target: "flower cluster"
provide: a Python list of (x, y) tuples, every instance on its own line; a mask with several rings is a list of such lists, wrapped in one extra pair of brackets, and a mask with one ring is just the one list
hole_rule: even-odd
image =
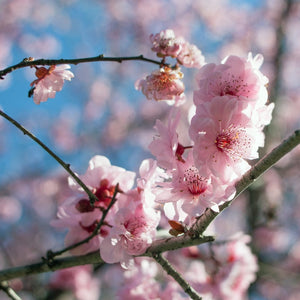
[(155, 128), (158, 134), (150, 144), (149, 149), (156, 158), (159, 166), (164, 169), (168, 180), (159, 184), (160, 188), (156, 189), (156, 201), (163, 204), (165, 213), (169, 219), (189, 224), (208, 207), (218, 212), (218, 206), (226, 201), (231, 200), (235, 192), (234, 184), (250, 167), (249, 160), (258, 158), (258, 148), (264, 145), (263, 127), (269, 123), (274, 104), (266, 105), (267, 99), (266, 85), (269, 80), (258, 70), (262, 63), (262, 55), (257, 55), (254, 59), (250, 53), (247, 60), (236, 56), (231, 56), (225, 59), (220, 65), (208, 64), (201, 68), (197, 77), (198, 89), (194, 93), (194, 102), (196, 109), (189, 128), (190, 144), (186, 146), (180, 145), (177, 129), (180, 119), (180, 113), (178, 108), (173, 108), (168, 119), (168, 124), (164, 125), (159, 119), (156, 123)]
[[(158, 57), (162, 58), (162, 65), (160, 69), (154, 71), (149, 75), (142, 79), (137, 81), (136, 85), (136, 89), (141, 90), (148, 100), (154, 99), (155, 101), (166, 100), (171, 104), (178, 106), (184, 103), (186, 99), (184, 93), (185, 88), (182, 81), (183, 75), (178, 66), (179, 64), (189, 68), (201, 68), (205, 63), (204, 57), (199, 49), (194, 45), (188, 43), (181, 37), (176, 37), (174, 32), (170, 28), (154, 35), (150, 35), (150, 40), (152, 44), (152, 50), (156, 53)], [(164, 64), (166, 57), (176, 58), (178, 64), (172, 69)]]
[[(81, 178), (95, 195), (98, 200), (92, 206), (87, 198), (82, 195), (83, 191), (71, 177), (68, 184), (76, 191), (80, 193), (79, 197), (72, 198), (65, 201), (58, 209), (58, 219), (52, 221), (52, 225), (57, 227), (68, 228), (69, 230), (65, 240), (66, 245), (70, 246), (88, 237), (97, 229), (97, 235), (88, 242), (77, 247), (72, 250), (72, 254), (83, 254), (100, 249), (101, 256), (103, 260), (109, 263), (121, 262), (122, 266), (127, 267), (133, 262), (132, 256), (142, 254), (150, 245), (155, 237), (156, 229), (160, 219), (160, 214), (154, 207), (154, 196), (151, 191), (152, 183), (159, 174), (155, 161), (151, 160), (146, 160), (141, 163), (140, 172), (141, 177), (137, 179), (137, 187), (132, 189), (134, 183), (135, 173), (127, 171), (121, 167), (112, 166), (107, 158), (102, 156), (95, 156), (90, 160), (88, 168), (86, 172)], [(97, 228), (103, 214), (109, 210), (101, 227)], [(107, 210), (115, 194), (117, 194), (117, 202)]]

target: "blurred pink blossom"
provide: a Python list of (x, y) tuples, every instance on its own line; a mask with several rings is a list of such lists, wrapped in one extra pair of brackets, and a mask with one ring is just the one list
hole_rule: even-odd
[(177, 56), (177, 60), (179, 64), (181, 64), (186, 67), (191, 68), (195, 68), (199, 69), (203, 66), (205, 65), (205, 59), (200, 49), (195, 45), (191, 44), (187, 42), (182, 38), (179, 40), (181, 45), (181, 49)]
[(250, 241), (250, 237), (240, 233), (233, 236), (231, 240), (222, 244), (212, 246), (211, 260), (207, 259), (202, 261), (193, 262), (186, 275), (187, 280), (189, 280), (194, 288), (207, 299), (230, 300), (241, 300), (245, 299), (245, 294), (249, 286), (255, 279), (255, 274), (258, 269), (257, 260), (247, 245)]
[(87, 265), (83, 266), (78, 266), (70, 268), (60, 270), (54, 273), (51, 278), (49, 284), (51, 288), (65, 290), (71, 290), (74, 294), (77, 300), (84, 300), (88, 299), (91, 300), (98, 300), (100, 296), (100, 282), (96, 278), (92, 276), (92, 269), (91, 265)]
[(163, 57), (170, 56), (174, 58), (176, 58), (181, 49), (181, 43), (179, 43), (175, 36), (175, 32), (171, 29), (167, 29), (157, 34), (151, 34), (150, 36), (150, 40), (152, 44), (152, 51), (156, 52), (158, 57)]

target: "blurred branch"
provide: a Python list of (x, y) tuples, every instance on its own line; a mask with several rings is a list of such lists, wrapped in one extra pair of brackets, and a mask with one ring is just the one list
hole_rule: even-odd
[(4, 281), (0, 282), (0, 290), (3, 290), (7, 295), (10, 299), (17, 300), (22, 300), (9, 285), (7, 281)]
[[(209, 236), (201, 236), (211, 222), (226, 208), (250, 185), (260, 176), (277, 162), (284, 156), (300, 144), (300, 130), (296, 130), (293, 134), (254, 165), (236, 184), (236, 195), (234, 199), (225, 203), (219, 207), (220, 211), (219, 213), (215, 212), (211, 209), (207, 209), (204, 214), (199, 217), (195, 223), (187, 233), (181, 236), (168, 238), (154, 241), (153, 243), (142, 256), (147, 256), (154, 257), (163, 252), (177, 249), (208, 242), (213, 241), (213, 237)], [(52, 271), (79, 265), (101, 263), (104, 261), (99, 256), (99, 251), (81, 256), (70, 257), (59, 259), (55, 259), (50, 265), (45, 261), (36, 264), (17, 267), (0, 271), (0, 281), (7, 280), (28, 275)]]
[(165, 64), (161, 61), (154, 60), (146, 58), (142, 55), (137, 56), (121, 57), (106, 57), (102, 54), (97, 56), (93, 57), (73, 59), (41, 59), (35, 60), (32, 58), (26, 58), (19, 63), (2, 70), (0, 70), (0, 79), (4, 79), (3, 77), (8, 74), (18, 69), (27, 67), (31, 66), (42, 65), (46, 65), (50, 66), (51, 65), (68, 64), (72, 64), (76, 65), (81, 63), (96, 62), (104, 62), (106, 61), (122, 63), (124, 61), (143, 61), (159, 65)]
[(59, 157), (49, 148), (40, 140), (36, 137), (19, 123), (1, 110), (0, 111), (0, 115), (10, 122), (20, 130), (25, 134), (23, 135), (27, 135), (34, 141), (39, 145), (51, 156), (63, 167), (78, 184), (78, 185), (82, 187), (83, 189), (87, 194), (90, 200), (91, 204), (99, 200), (97, 198), (90, 190), (81, 180), (71, 169), (69, 164), (67, 164)]
[(175, 280), (177, 281), (179, 285), (183, 288), (184, 292), (190, 296), (192, 298), (190, 299), (199, 300), (203, 299), (198, 295), (198, 294), (184, 279), (173, 267), (169, 262), (168, 260), (164, 258), (161, 254), (158, 254), (153, 256), (154, 260), (161, 265), (164, 270)]

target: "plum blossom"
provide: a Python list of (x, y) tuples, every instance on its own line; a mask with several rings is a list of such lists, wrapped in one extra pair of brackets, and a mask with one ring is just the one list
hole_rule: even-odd
[[(82, 188), (75, 182), (73, 178), (69, 178), (69, 184), (72, 189), (82, 194), (79, 197), (67, 199), (58, 209), (57, 219), (51, 222), (53, 226), (63, 228), (70, 228), (65, 239), (65, 244), (68, 246), (84, 239), (91, 235), (96, 228), (102, 216), (104, 210), (108, 207), (115, 192), (116, 186), (119, 183), (119, 191), (123, 193), (118, 193), (117, 197), (118, 201), (114, 204), (107, 215), (104, 223), (99, 232), (100, 240), (108, 234), (114, 219), (114, 215), (118, 210), (118, 203), (123, 201), (124, 194), (132, 188), (134, 181), (135, 173), (116, 166), (112, 166), (109, 160), (105, 156), (96, 155), (90, 160), (88, 169), (84, 175), (80, 176), (81, 180), (88, 186), (98, 199), (92, 207), (87, 196), (83, 192)], [(77, 255), (87, 253), (99, 249), (99, 240), (95, 237), (87, 243), (73, 249), (72, 253)]]
[(240, 300), (245, 299), (245, 294), (249, 286), (255, 279), (258, 268), (256, 257), (252, 253), (250, 249), (247, 245), (250, 241), (250, 237), (242, 234), (238, 233), (228, 242), (218, 245), (213, 245), (211, 257), (201, 261), (197, 261), (192, 264), (186, 275), (187, 279), (195, 289), (198, 292), (202, 295), (205, 295), (205, 299), (226, 300)]
[(176, 108), (171, 108), (168, 118), (168, 122), (165, 126), (160, 120), (156, 120), (155, 128), (158, 134), (149, 145), (149, 149), (156, 158), (159, 166), (168, 170), (172, 170), (175, 166), (177, 161), (184, 161), (182, 156), (186, 147), (181, 145), (178, 140), (178, 135), (176, 131), (180, 120), (180, 111)]
[(103, 260), (108, 263), (113, 263), (120, 262), (122, 267), (125, 268), (132, 266), (133, 262), (132, 255), (139, 255), (145, 252), (146, 250), (151, 244), (155, 236), (157, 227), (160, 219), (160, 213), (151, 207), (145, 207), (141, 201), (131, 201), (127, 200), (126, 206), (119, 209), (115, 216), (113, 225), (108, 235), (102, 240), (100, 247), (100, 253)]
[(167, 29), (157, 34), (151, 34), (150, 36), (150, 40), (152, 44), (152, 51), (156, 52), (158, 57), (163, 57), (170, 56), (174, 58), (178, 56), (177, 55), (181, 49), (181, 45), (176, 39), (174, 31), (170, 29)]
[(214, 175), (219, 177), (226, 181), (234, 180), (244, 174), (250, 167), (246, 159), (253, 159), (258, 158), (258, 148), (264, 146), (264, 135), (261, 130), (254, 126), (250, 118), (242, 113), (244, 104), (238, 101), (235, 97), (227, 96), (214, 97), (210, 102), (203, 103), (197, 107), (196, 113), (192, 119), (189, 131), (191, 139), (195, 142), (193, 150), (196, 167), (200, 168), (206, 166)]
[(29, 85), (33, 86), (33, 99), (36, 104), (47, 101), (48, 98), (54, 98), (57, 91), (61, 91), (65, 80), (70, 80), (75, 76), (70, 70), (66, 70), (70, 68), (70, 65), (64, 64), (57, 66), (53, 65), (48, 68), (42, 67), (36, 67), (35, 65), (36, 70), (35, 75), (39, 78), (35, 80)]
[(172, 172), (172, 176), (171, 181), (164, 182), (158, 184), (163, 188), (157, 189), (157, 194), (156, 201), (160, 203), (164, 203), (164, 210), (165, 214), (169, 219), (179, 221), (188, 224), (196, 217), (200, 215), (209, 207), (218, 213), (219, 209), (217, 206), (232, 198), (235, 192), (234, 187), (228, 183), (224, 183), (216, 177), (206, 172), (201, 173), (201, 169), (196, 168), (193, 158), (193, 154), (191, 151), (187, 157), (185, 162), (177, 162), (177, 167)]
[(211, 101), (213, 97), (227, 95), (236, 97), (240, 100), (248, 101), (252, 101), (255, 106), (259, 105), (260, 106), (266, 103), (268, 96), (266, 88), (268, 81), (267, 77), (263, 75), (259, 69), (263, 61), (262, 55), (258, 54), (253, 58), (250, 52), (246, 61), (245, 59), (232, 55), (224, 59), (221, 64), (217, 65), (213, 63), (207, 64), (200, 69), (197, 78), (198, 85), (199, 89), (194, 92), (194, 102), (196, 106), (202, 102)]
[(177, 56), (177, 59), (178, 63), (186, 67), (191, 68), (196, 68), (200, 69), (201, 67), (205, 65), (205, 59), (200, 49), (195, 45), (191, 44), (187, 42), (182, 38), (180, 39), (181, 43), (181, 49)]
[(150, 100), (154, 99), (154, 100), (158, 101), (163, 100), (171, 100), (176, 105), (181, 105), (185, 100), (184, 90), (185, 88), (183, 83), (181, 80), (183, 76), (179, 69), (172, 69), (168, 67), (163, 67), (158, 70), (153, 71), (151, 75), (149, 75), (144, 79), (139, 80), (135, 85), (136, 89), (141, 90), (144, 95)]
[(126, 268), (133, 265), (133, 260), (132, 256), (141, 254), (145, 252), (152, 242), (156, 233), (156, 227), (158, 226), (160, 219), (160, 212), (155, 209), (155, 196), (152, 191), (152, 188), (155, 184), (156, 179), (160, 176), (161, 173), (154, 160), (144, 160), (141, 165), (140, 170), (140, 177), (137, 181), (137, 188), (128, 192), (126, 195), (126, 199), (119, 203), (119, 209), (114, 216), (109, 234), (102, 240), (100, 247), (100, 253), (103, 260), (110, 263), (120, 262), (122, 267)]

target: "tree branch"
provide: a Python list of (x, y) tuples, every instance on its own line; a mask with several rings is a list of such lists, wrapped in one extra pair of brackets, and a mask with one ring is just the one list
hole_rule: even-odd
[(17, 300), (22, 300), (16, 293), (9, 285), (7, 281), (3, 281), (1, 282), (0, 283), (0, 290), (3, 290), (7, 295), (10, 299)]
[[(203, 215), (199, 217), (195, 223), (187, 233), (181, 236), (168, 238), (155, 241), (153, 243), (142, 256), (148, 256), (152, 257), (163, 252), (168, 251), (212, 241), (213, 237), (201, 236), (211, 222), (227, 207), (231, 204), (233, 200), (223, 204), (219, 208), (221, 212), (217, 213), (208, 208)], [(0, 281), (8, 280), (32, 274), (42, 273), (80, 265), (89, 264), (103, 263), (103, 260), (100, 258), (99, 251), (85, 255), (63, 258), (54, 260), (50, 267), (45, 261), (35, 264), (12, 268), (0, 271)], [(236, 195), (234, 199), (241, 193), (269, 168), (298, 145), (300, 144), (300, 130), (296, 130), (290, 137), (285, 140), (277, 147), (255, 164), (236, 184)]]
[(53, 259), (53, 258), (64, 253), (77, 247), (83, 244), (88, 242), (98, 234), (100, 230), (103, 225), (108, 212), (117, 200), (116, 196), (118, 192), (120, 192), (119, 188), (119, 184), (117, 184), (112, 198), (107, 208), (103, 211), (102, 216), (99, 222), (93, 232), (86, 238), (82, 240), (59, 251), (53, 252), (51, 250), (47, 252), (47, 259), (51, 260), (52, 263)]
[(106, 61), (122, 63), (124, 61), (134, 60), (137, 61), (143, 61), (159, 65), (167, 65), (159, 61), (146, 58), (142, 55), (125, 57), (106, 57), (102, 54), (97, 56), (93, 57), (73, 59), (41, 59), (35, 60), (30, 58), (26, 58), (19, 63), (2, 70), (0, 70), (0, 79), (4, 79), (2, 77), (18, 69), (27, 67), (31, 66), (42, 65), (51, 65), (68, 64), (72, 64), (76, 65), (80, 63), (97, 62), (101, 62)]
[(192, 300), (193, 299), (196, 300), (201, 300), (202, 299), (198, 294), (185, 280), (173, 267), (169, 262), (168, 260), (164, 258), (161, 254), (158, 254), (153, 256), (154, 260), (161, 265), (164, 270), (176, 281), (177, 281), (179, 285), (183, 288), (184, 292), (190, 296)]
[(49, 148), (39, 139), (36, 137), (19, 123), (11, 117), (9, 116), (1, 110), (0, 111), (0, 115), (6, 119), (26, 135), (28, 136), (40, 146), (51, 156), (63, 167), (78, 184), (80, 186), (81, 186), (88, 196), (92, 205), (98, 200), (97, 198), (90, 190), (81, 180), (71, 169), (69, 164), (67, 164), (59, 157)]

